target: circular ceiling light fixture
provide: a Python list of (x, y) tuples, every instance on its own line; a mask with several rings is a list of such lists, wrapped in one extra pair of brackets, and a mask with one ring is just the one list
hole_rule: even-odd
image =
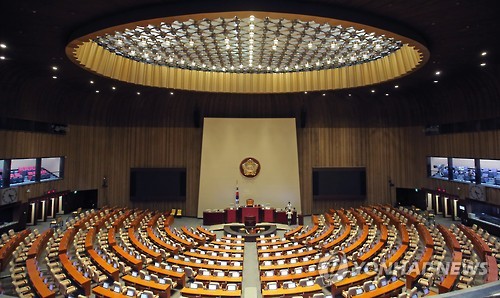
[(73, 40), (67, 47), (67, 54), (74, 62), (99, 74), (119, 80), (149, 86), (199, 91), (246, 93), (278, 93), (341, 89), (369, 85), (387, 81), (407, 74), (424, 64), (428, 58), (428, 50), (418, 42), (387, 31), (357, 23), (315, 16), (264, 12), (226, 12), (181, 16), (147, 20), (113, 27), (98, 31)]

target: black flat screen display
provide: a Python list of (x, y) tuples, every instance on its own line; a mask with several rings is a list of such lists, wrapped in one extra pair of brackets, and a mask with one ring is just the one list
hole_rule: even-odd
[(313, 168), (313, 198), (318, 200), (323, 199), (331, 200), (340, 199), (366, 199), (366, 168), (360, 167), (355, 167), (351, 168)]
[(130, 174), (130, 201), (162, 201), (185, 200), (186, 194), (186, 168), (132, 168)]

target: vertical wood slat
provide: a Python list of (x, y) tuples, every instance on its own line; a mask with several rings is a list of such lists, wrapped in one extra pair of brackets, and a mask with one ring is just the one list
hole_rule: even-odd
[[(19, 187), (19, 196), (22, 201), (41, 195), (50, 189), (65, 190), (99, 189), (99, 205), (114, 205), (166, 210), (173, 208), (183, 208), (187, 216), (195, 216), (197, 211), (201, 151), (202, 129), (181, 127), (106, 127), (72, 126), (66, 136), (10, 131), (0, 131), (1, 141), (0, 158), (21, 158), (51, 156), (66, 156), (65, 179)], [(388, 178), (399, 187), (418, 188), (422, 187), (433, 188), (440, 187), (463, 197), (467, 195), (467, 187), (462, 184), (426, 178), (426, 156), (479, 157), (483, 158), (500, 159), (500, 131), (433, 136), (425, 137), (420, 127), (378, 128), (357, 128), (305, 127), (297, 130), (302, 209), (304, 214), (319, 213), (331, 207), (337, 208), (378, 203), (390, 203), (390, 197), (395, 202), (395, 189), (390, 193)], [(129, 174), (132, 167), (187, 167), (187, 199), (184, 203), (172, 202), (150, 203), (133, 203), (129, 201)], [(312, 167), (348, 167), (361, 166), (367, 168), (367, 201), (312, 201)], [(500, 189), (486, 188), (489, 201), (500, 204)], [(108, 180), (108, 188), (102, 188), (102, 180), (105, 175)]]

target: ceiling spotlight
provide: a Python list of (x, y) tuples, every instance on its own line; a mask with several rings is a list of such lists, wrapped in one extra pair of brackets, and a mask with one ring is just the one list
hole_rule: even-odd
[(487, 54), (487, 52), (485, 51), (481, 53), (481, 56), (486, 56)]
[(170, 95), (174, 95), (174, 91), (173, 93), (171, 90)]
[(350, 93), (347, 95), (350, 97), (353, 95)]
[(307, 94), (309, 92), (305, 91), (304, 90), (304, 94)]
[(112, 90), (116, 90), (116, 87), (114, 86), (111, 87)]
[(438, 83), (438, 80), (434, 80), (433, 83)]
[(389, 93), (385, 93), (385, 96), (389, 96)]
[(53, 79), (57, 79), (57, 76), (52, 76)]
[(4, 49), (7, 48), (6, 44), (2, 43), (0, 44), (0, 48)]
[(6, 59), (5, 56), (0, 56), (0, 60), (5, 60)]
[(395, 85), (394, 88), (397, 88), (395, 89), (399, 88), (399, 85)]
[(141, 93), (140, 92), (136, 92), (137, 95), (141, 95)]
[(100, 91), (99, 90), (95, 90), (95, 93), (99, 93)]
[(375, 93), (375, 90), (373, 89), (372, 88), (371, 93)]
[(90, 84), (94, 84), (94, 81), (92, 80), (90, 80)]
[(58, 70), (58, 67), (56, 66), (52, 66), (52, 70)]
[(441, 71), (437, 71), (436, 70), (435, 75), (440, 75), (441, 73)]
[(322, 96), (326, 96), (325, 92), (324, 94), (323, 92)]
[(482, 67), (486, 66), (486, 62), (485, 64), (484, 62), (479, 65)]

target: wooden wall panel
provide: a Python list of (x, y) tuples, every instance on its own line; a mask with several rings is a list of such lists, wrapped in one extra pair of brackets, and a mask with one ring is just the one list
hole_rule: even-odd
[[(20, 187), (20, 197), (23, 201), (40, 195), (50, 189), (63, 190), (99, 189), (99, 205), (113, 205), (165, 210), (173, 208), (183, 208), (187, 216), (195, 216), (197, 211), (202, 132), (202, 128), (170, 127), (104, 127), (70, 126), (70, 132), (65, 136), (20, 132), (0, 131), (0, 158), (44, 156), (66, 156), (65, 179)], [(395, 202), (395, 187), (420, 188), (445, 188), (448, 192), (466, 197), (468, 185), (426, 178), (426, 156), (437, 156), (478, 157), (500, 159), (500, 131), (432, 136), (423, 136), (422, 127), (370, 128), (305, 127), (297, 129), (302, 210), (304, 214), (319, 213), (332, 207), (337, 208), (371, 204)], [(133, 203), (129, 201), (129, 175), (131, 167), (187, 167), (187, 200), (182, 203)], [(312, 201), (312, 167), (347, 167), (362, 166), (367, 167), (367, 201)], [(490, 201), (500, 204), (500, 190), (487, 188), (487, 196)], [(102, 180), (105, 175), (108, 180), (108, 188), (102, 188)], [(389, 188), (389, 179), (396, 185)]]

